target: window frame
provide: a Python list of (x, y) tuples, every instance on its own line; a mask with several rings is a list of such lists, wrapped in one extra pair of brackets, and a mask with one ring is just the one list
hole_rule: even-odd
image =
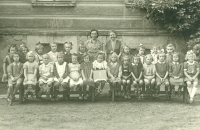
[(76, 5), (75, 0), (43, 0), (45, 1), (39, 0), (31, 0), (32, 6), (58, 6), (71, 7), (75, 7)]

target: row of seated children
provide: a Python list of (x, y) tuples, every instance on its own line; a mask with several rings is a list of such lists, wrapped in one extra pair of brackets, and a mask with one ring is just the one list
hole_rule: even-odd
[[(123, 86), (123, 94), (125, 98), (130, 98), (130, 87), (132, 83), (138, 90), (139, 99), (140, 97), (140, 93), (143, 82), (143, 76), (147, 92), (151, 94), (152, 90), (156, 92), (153, 96), (158, 96), (159, 88), (162, 83), (165, 83), (167, 97), (171, 96), (168, 93), (169, 87), (169, 83), (172, 85), (174, 83), (168, 81), (168, 73), (171, 74), (168, 71), (169, 61), (166, 66), (167, 73), (166, 71), (166, 75), (163, 70), (163, 65), (160, 65), (161, 67), (155, 62), (153, 54), (144, 56), (144, 48), (140, 47), (138, 56), (134, 57), (132, 65), (134, 67), (129, 67), (132, 58), (129, 52), (129, 47), (125, 45), (124, 52), (121, 56), (122, 66), (117, 62), (118, 56), (115, 54), (112, 55), (108, 64), (108, 67), (103, 53), (99, 53), (96, 60), (93, 64), (92, 68), (97, 69), (104, 69), (108, 70), (109, 79), (111, 87), (117, 85), (117, 95), (120, 95), (121, 91), (121, 82)], [(25, 88), (29, 88), (25, 85), (31, 83), (26, 81), (30, 77), (35, 77), (30, 81), (37, 81), (37, 78), (35, 78), (37, 74), (36, 70), (38, 70), (36, 66), (39, 60), (40, 66), (45, 61), (41, 55), (39, 59), (38, 53), (35, 56), (33, 52), (32, 56), (27, 55), (28, 63), (24, 64), (24, 74), (25, 78), (24, 82)], [(198, 81), (197, 77), (198, 73), (192, 77), (191, 72), (187, 76), (187, 71), (183, 71), (188, 79), (186, 78), (188, 86), (188, 90), (190, 94), (190, 98), (191, 102), (192, 102)], [(51, 61), (56, 64), (59, 60), (57, 49), (57, 44), (51, 44), (51, 50), (46, 57), (50, 57)], [(67, 63), (72, 62), (72, 57), (70, 51), (72, 47), (72, 43), (65, 43), (65, 49), (66, 51), (63, 57), (64, 61), (68, 61)], [(10, 55), (5, 57), (4, 64), (4, 80), (7, 75), (5, 67), (10, 63), (11, 63), (14, 58), (8, 58), (18, 49), (14, 47), (9, 48)], [(90, 70), (86, 80), (83, 75), (83, 71), (82, 74), (83, 79), (89, 85), (93, 84), (91, 74), (92, 73), (91, 69), (87, 70)], [(39, 85), (42, 91), (44, 89), (41, 87), (45, 82), (43, 81), (49, 77), (43, 78), (46, 76), (41, 74), (42, 71), (39, 71), (41, 77), (39, 80), (41, 85)], [(95, 86), (99, 86), (101, 84), (99, 91), (101, 92), (105, 84), (105, 81), (97, 82)], [(39, 45), (35, 47), (37, 52), (42, 52), (43, 47)], [(166, 62), (168, 54), (163, 56), (164, 58), (158, 58), (159, 62), (158, 63), (165, 61), (165, 56), (166, 56)], [(61, 76), (64, 68), (63, 68), (58, 72), (53, 74), (57, 76)], [(65, 83), (59, 77), (58, 83), (53, 86), (59, 86), (59, 83)], [(188, 71), (197, 72), (199, 71), (193, 71), (196, 69), (198, 70), (198, 68), (193, 68), (189, 67)], [(75, 71), (75, 74), (72, 73), (71, 75), (76, 77), (80, 77), (80, 72), (78, 75)], [(17, 86), (19, 86), (20, 78), (14, 78), (13, 82), (14, 81), (19, 79)], [(81, 85), (81, 80), (75, 78), (76, 83), (80, 83)], [(32, 64), (35, 59), (36, 56), (37, 61), (36, 65)], [(32, 76), (25, 74), (26, 71), (33, 74)], [(51, 86), (52, 79), (50, 79), (48, 85)], [(32, 66), (30, 71), (26, 70), (28, 67)], [(73, 68), (76, 70), (79, 65), (77, 67), (71, 67), (73, 72)], [(26, 48), (21, 49), (26, 53)], [(171, 46), (167, 46), (169, 52)], [(177, 54), (178, 59), (180, 60), (180, 55)], [(61, 86), (67, 86), (67, 81), (65, 84)], [(141, 63), (144, 65), (141, 64), (140, 67), (136, 67)], [(173, 77), (177, 80), (177, 77), (181, 78), (177, 76)], [(195, 77), (195, 82), (191, 79)], [(81, 70), (84, 70), (86, 74), (86, 68)], [(35, 86), (36, 82), (31, 85)], [(17, 89), (12, 93), (15, 94)], [(194, 53), (193, 59), (194, 61), (195, 54)], [(149, 75), (149, 73), (153, 73), (153, 75)], [(151, 87), (155, 86), (155, 90)], [(155, 70), (153, 67), (155, 63)], [(151, 64), (152, 60), (154, 64)], [(185, 64), (189, 64), (187, 61)], [(67, 68), (71, 66), (69, 64)], [(67, 75), (65, 72), (63, 75)], [(175, 70), (171, 72), (176, 72)], [(13, 83), (9, 85), (10, 87)], [(156, 77), (154, 74), (155, 71)], [(155, 85), (155, 81), (157, 81)], [(8, 92), (9, 94), (10, 88)], [(197, 64), (196, 62), (193, 63)], [(21, 54), (20, 57), (21, 60)], [(68, 79), (65, 80), (68, 81)], [(40, 69), (43, 70), (45, 69)]]

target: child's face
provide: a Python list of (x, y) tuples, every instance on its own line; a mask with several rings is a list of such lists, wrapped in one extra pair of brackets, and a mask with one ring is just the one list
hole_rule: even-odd
[(48, 64), (49, 62), (49, 58), (50, 60), (49, 56), (45, 55), (43, 57), (43, 62), (44, 64)]
[(173, 55), (173, 60), (174, 62), (178, 62), (179, 58), (178, 55)]
[(117, 58), (113, 56), (112, 58), (111, 56), (111, 62), (115, 63), (116, 61), (117, 63)]
[(16, 48), (15, 47), (11, 47), (10, 49), (10, 53), (11, 55), (16, 52)]
[(78, 56), (72, 56), (72, 63), (76, 64), (78, 62), (77, 57)]
[(71, 45), (69, 44), (65, 44), (65, 50), (66, 52), (70, 52), (71, 48)]
[(188, 55), (188, 61), (194, 61), (194, 59), (193, 55)]
[(148, 65), (152, 63), (152, 58), (151, 57), (147, 57), (146, 60), (146, 64), (148, 64)]
[(27, 48), (24, 47), (22, 51), (24, 53), (22, 54), (27, 54), (28, 51)]
[(52, 52), (56, 52), (57, 50), (57, 45), (55, 44), (51, 44), (51, 50)]
[(89, 56), (85, 56), (87, 57), (84, 57), (84, 62), (89, 62)]
[(123, 61), (124, 65), (128, 65), (129, 61), (129, 60), (130, 59), (127, 58), (123, 59)]
[(160, 62), (164, 62), (165, 59), (165, 55), (159, 55), (159, 60)]
[(133, 62), (135, 63), (133, 64), (138, 64), (139, 62), (139, 58), (134, 58)]
[(30, 54), (29, 56), (28, 54), (28, 60), (29, 62), (33, 62), (34, 60), (34, 55)]
[(158, 51), (156, 47), (153, 47), (152, 51), (154, 52), (152, 53), (157, 53), (157, 51)]
[(172, 53), (173, 52), (173, 48), (171, 47), (167, 47), (167, 51), (166, 49), (167, 53)]
[(18, 54), (14, 54), (13, 57), (14, 62), (19, 62), (19, 55)]
[(117, 39), (116, 38), (116, 34), (113, 32), (110, 33), (110, 38), (113, 40)]
[(81, 52), (85, 52), (86, 48), (84, 46), (80, 46), (80, 50)]
[(97, 39), (97, 32), (96, 31), (92, 31), (91, 33), (91, 37), (93, 40)]
[(124, 53), (129, 53), (130, 49), (127, 47), (124, 48)]
[(43, 53), (43, 49), (42, 48), (38, 48), (38, 54), (42, 54)]
[(65, 60), (63, 60), (63, 56), (58, 56), (57, 59), (59, 63), (61, 63)]
[(146, 51), (142, 48), (139, 49), (139, 54), (142, 55), (144, 55), (144, 51)]
[(103, 55), (98, 55), (97, 60), (100, 64), (104, 59)]

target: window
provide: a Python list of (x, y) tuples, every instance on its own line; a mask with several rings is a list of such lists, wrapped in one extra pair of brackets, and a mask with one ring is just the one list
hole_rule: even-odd
[(32, 0), (32, 6), (65, 6), (74, 7), (75, 5), (75, 0)]

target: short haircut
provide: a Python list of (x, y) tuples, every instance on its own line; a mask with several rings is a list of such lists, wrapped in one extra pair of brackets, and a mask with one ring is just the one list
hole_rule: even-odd
[(46, 56), (50, 59), (49, 53), (48, 55), (47, 53), (41, 56), (44, 58)]
[(62, 52), (58, 52), (57, 55), (57, 59), (60, 55), (61, 56), (64, 58), (64, 53)]
[(149, 54), (145, 56), (146, 59), (149, 58), (153, 61), (153, 56), (150, 54)]
[(73, 45), (71, 41), (68, 42), (65, 42), (64, 45), (67, 45), (65, 44), (72, 46), (70, 48), (71, 50)]
[(163, 55), (164, 55), (165, 59), (166, 58), (166, 54), (164, 52), (160, 52), (159, 54), (158, 52), (158, 60), (160, 56)]
[(13, 44), (9, 46), (8, 51), (10, 54), (10, 49), (13, 48), (15, 48), (16, 51), (18, 51), (17, 45), (15, 44)]
[(117, 63), (119, 59), (117, 54), (114, 52), (110, 55), (109, 60), (111, 63), (111, 58), (114, 57), (117, 59)]
[(98, 30), (94, 29), (90, 30), (89, 34), (91, 38), (91, 34), (94, 30), (97, 34), (97, 39), (99, 35), (99, 34)]
[(188, 58), (191, 54), (193, 57), (195, 61), (196, 59), (196, 54), (191, 50), (187, 51), (187, 53), (185, 59), (186, 60), (188, 60)]
[(112, 32), (113, 33), (116, 35), (117, 38), (117, 34), (116, 31), (112, 30), (110, 30), (109, 32), (109, 36)]
[(31, 55), (34, 57), (34, 62), (36, 60), (36, 56), (34, 52), (30, 51), (29, 51), (26, 56), (27, 61), (30, 54)]

